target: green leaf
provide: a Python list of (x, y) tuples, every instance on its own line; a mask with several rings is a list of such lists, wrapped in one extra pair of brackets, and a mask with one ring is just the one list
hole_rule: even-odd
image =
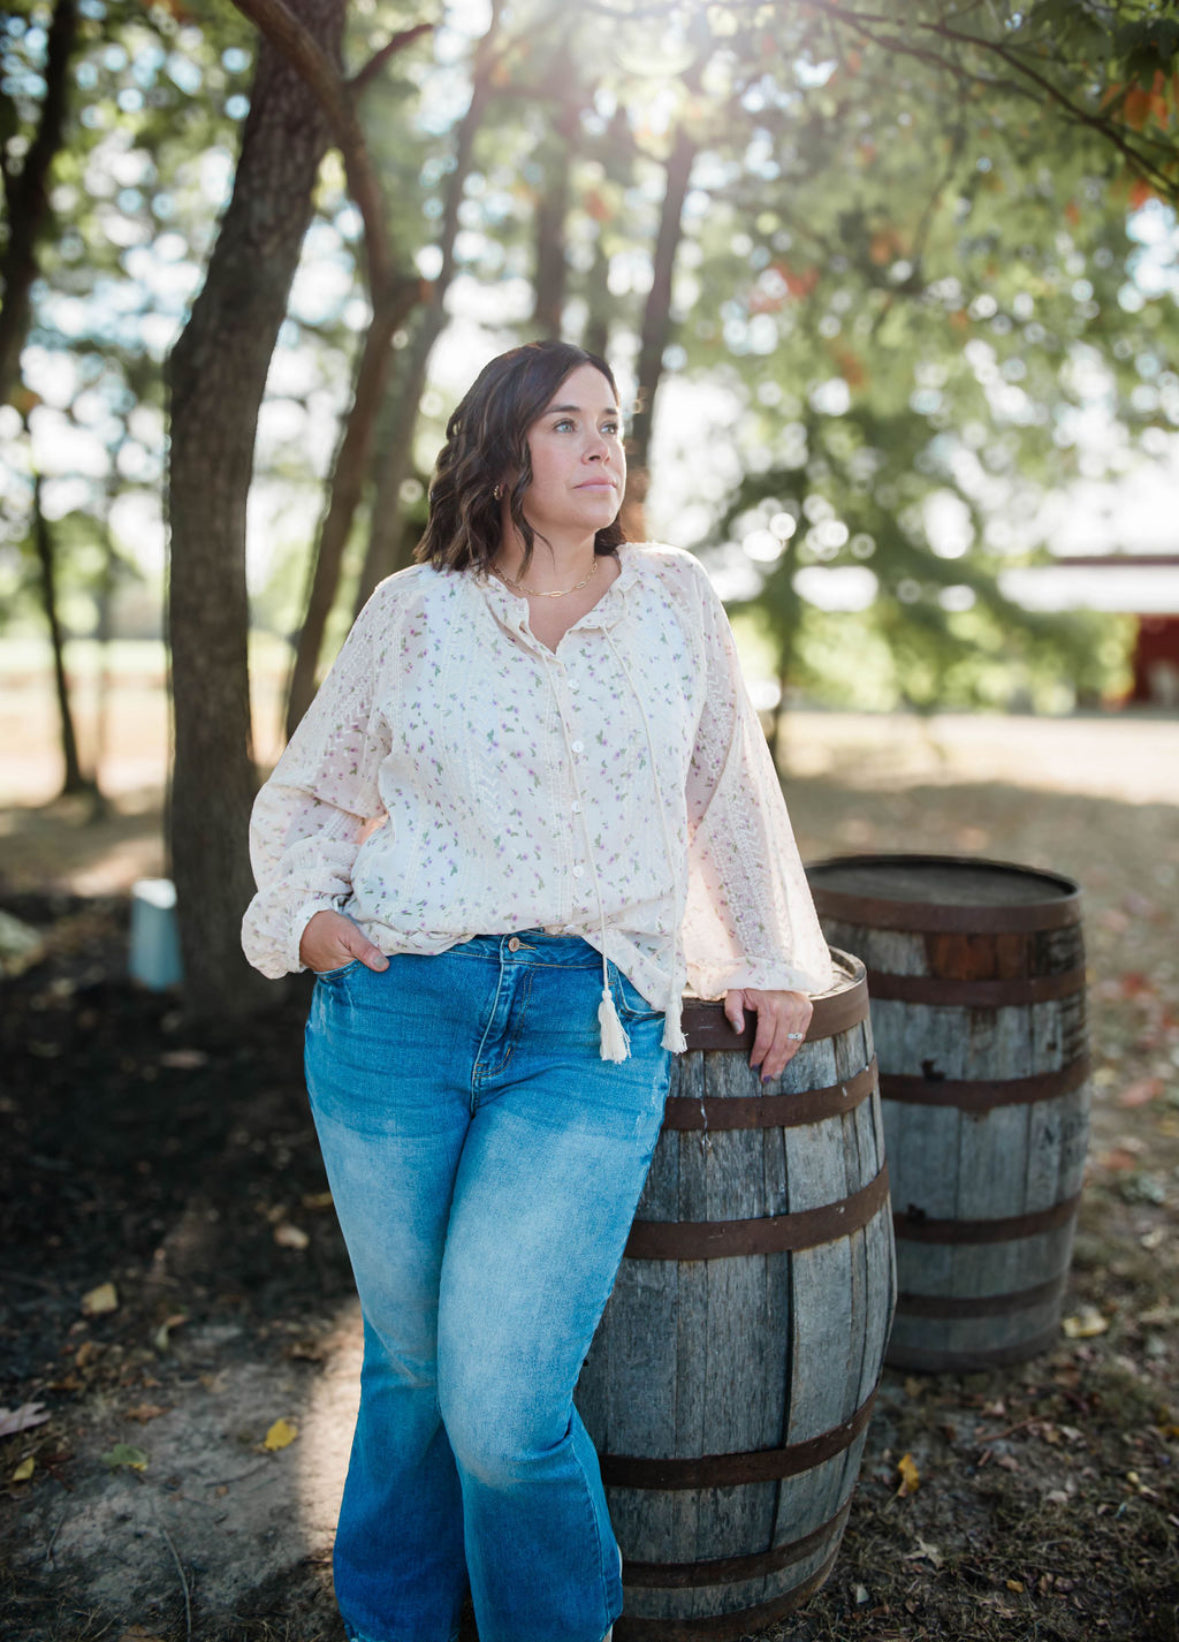
[(125, 1467), (138, 1471), (145, 1470), (149, 1462), (149, 1455), (137, 1446), (117, 1442), (111, 1450), (101, 1456), (102, 1461), (110, 1470)]

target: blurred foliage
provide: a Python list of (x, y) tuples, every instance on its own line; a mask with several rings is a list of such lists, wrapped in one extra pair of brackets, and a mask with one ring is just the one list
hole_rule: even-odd
[[(1000, 571), (1045, 557), (1042, 505), (1079, 477), (1119, 476), (1137, 458), (1163, 460), (1179, 425), (1175, 288), (1179, 28), (1166, 5), (878, 0), (872, 5), (668, 4), (520, 0), (506, 9), (504, 44), (460, 209), (456, 279), (447, 297), (458, 339), (424, 393), (405, 500), (412, 528), (454, 393), (454, 350), (470, 347), (471, 366), (532, 329), (538, 205), (566, 170), (564, 333), (579, 341), (599, 321), (624, 379), (638, 355), (669, 152), (681, 129), (697, 149), (680, 228), (659, 404), (688, 384), (715, 395), (715, 430), (675, 468), (681, 495), (657, 501), (661, 534), (697, 549), (754, 617), (787, 688), (835, 704), (1032, 705), (1049, 711), (1120, 688), (1133, 622), (1089, 613), (1036, 616), (1002, 597)], [(24, 364), (31, 452), (16, 407), (0, 408), (0, 611), (27, 614), (30, 470), (39, 467), (60, 547), (66, 616), (75, 632), (94, 625), (106, 517), (130, 574), (159, 576), (166, 427), (161, 365), (193, 297), (230, 188), (256, 48), (253, 31), (226, 0), (197, 13), (175, 1), (83, 0), (65, 143), (52, 164), (52, 230), (43, 240)], [(335, 154), (328, 155), (259, 425), (250, 543), (258, 622), (285, 635), (298, 628), (307, 554), (367, 312), (358, 266), (360, 225)], [(383, 182), (397, 261), (434, 278), (445, 187), (484, 13), (475, 3), (447, 7), (435, 33), (389, 61), (361, 104), (366, 132)], [(0, 129), (6, 177), (16, 174), (38, 127), (49, 4), (15, 0), (0, 21)], [(421, 11), (399, 0), (352, 0), (345, 57), (353, 70)], [(334, 633), (346, 627), (367, 524), (362, 512), (346, 562)], [(1096, 414), (1111, 419), (1110, 449), (1096, 454), (1086, 431)], [(708, 35), (697, 88), (684, 77)]]

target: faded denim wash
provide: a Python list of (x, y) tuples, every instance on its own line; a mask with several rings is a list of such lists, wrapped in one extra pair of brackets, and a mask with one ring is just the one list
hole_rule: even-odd
[(380, 974), (356, 962), (318, 977), (306, 1034), (306, 1080), (331, 1188), (365, 1316), (362, 1396), (335, 1546), (336, 1595), (348, 1632), (358, 1642), (454, 1642), (468, 1581), (482, 1642), (599, 1642), (622, 1609), (619, 1558), (593, 1446), (572, 1401), (576, 1381), (614, 1281), (661, 1124), (672, 1058), (660, 1043), (664, 1018), (611, 963), (613, 998), (630, 1042), (630, 1059), (612, 1063), (599, 1058), (600, 954), (582, 938), (529, 931), (476, 937), (438, 955), (395, 954)]

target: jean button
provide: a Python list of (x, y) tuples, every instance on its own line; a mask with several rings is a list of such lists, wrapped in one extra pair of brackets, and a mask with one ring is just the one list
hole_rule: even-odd
[(518, 937), (513, 936), (508, 943), (508, 950), (514, 953), (520, 949), (521, 943)]

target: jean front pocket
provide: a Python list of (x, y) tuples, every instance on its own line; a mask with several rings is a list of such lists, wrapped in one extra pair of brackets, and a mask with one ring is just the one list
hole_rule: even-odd
[(333, 981), (346, 975), (361, 962), (358, 958), (352, 958), (343, 964), (324, 971), (313, 971), (317, 980), (328, 981)]
[(636, 1022), (662, 1020), (664, 1011), (653, 1006), (616, 965), (611, 964), (610, 968), (613, 995), (620, 1018), (625, 1021)]

